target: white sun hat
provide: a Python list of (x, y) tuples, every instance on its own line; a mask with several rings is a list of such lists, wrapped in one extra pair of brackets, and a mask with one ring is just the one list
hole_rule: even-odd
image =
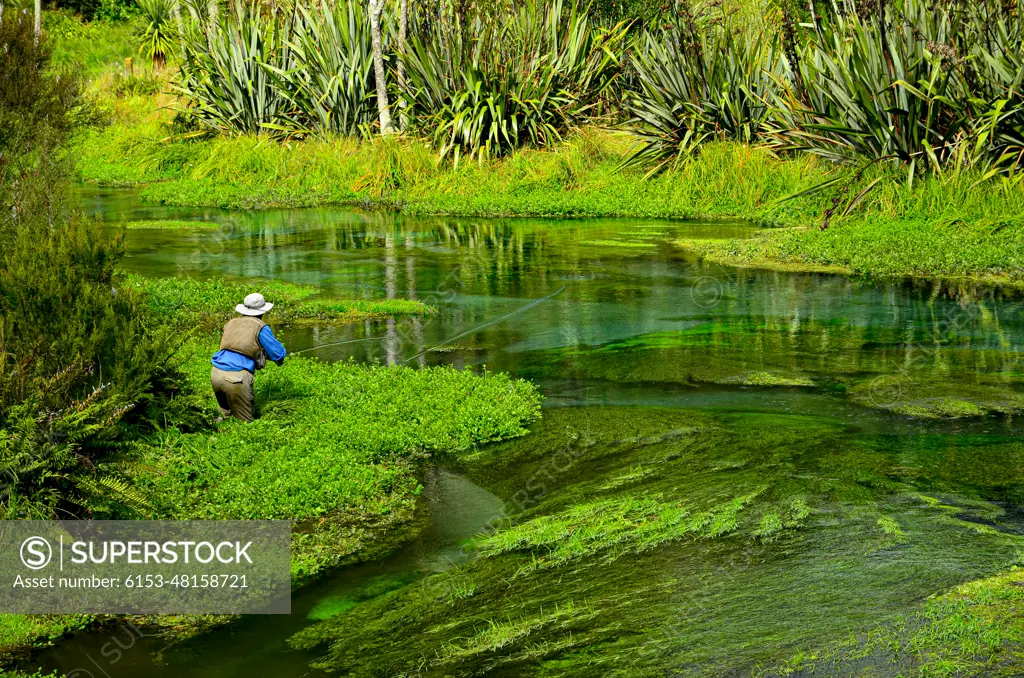
[(249, 316), (255, 316), (260, 315), (270, 310), (275, 305), (267, 302), (262, 294), (257, 293), (253, 293), (246, 296), (242, 304), (236, 305), (235, 309), (238, 313)]

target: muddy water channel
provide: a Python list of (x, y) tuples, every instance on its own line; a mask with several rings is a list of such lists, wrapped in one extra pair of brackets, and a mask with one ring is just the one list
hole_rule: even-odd
[[(676, 238), (741, 237), (751, 230), (740, 224), (617, 220), (565, 221), (399, 218), (337, 210), (236, 213), (143, 206), (129, 192), (86, 192), (86, 206), (109, 219), (201, 219), (221, 223), (219, 230), (131, 230), (127, 268), (148, 275), (279, 279), (321, 286), (325, 295), (346, 298), (416, 297), (441, 309), (430, 319), (279, 330), (287, 348), (332, 361), (345, 359), (506, 371), (537, 383), (546, 398), (543, 418), (526, 437), (443, 460), (426, 473), (423, 509), (429, 524), (418, 539), (382, 561), (346, 569), (296, 593), (291, 617), (254, 617), (168, 649), (143, 637), (111, 665), (99, 653), (116, 630), (78, 636), (42, 657), (47, 667), (110, 676), (306, 676), (330, 669), (345, 675), (723, 675), (776, 674), (785, 660), (883, 627), (910, 628), (929, 596), (1012, 567), (1024, 551), (1024, 449), (1015, 412), (1024, 408), (1024, 301), (1014, 292), (928, 282), (873, 283), (835, 276), (744, 271), (697, 264), (671, 245)], [(871, 670), (872, 675), (897, 675), (913, 666), (875, 650), (819, 668), (815, 676)]]

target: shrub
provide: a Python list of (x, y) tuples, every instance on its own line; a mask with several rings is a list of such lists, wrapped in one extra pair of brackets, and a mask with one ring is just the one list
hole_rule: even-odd
[(180, 39), (174, 19), (174, 3), (178, 0), (138, 0), (144, 22), (138, 36), (140, 43), (139, 52), (152, 60), (154, 71), (160, 71), (166, 63), (167, 55), (173, 52)]
[(94, 120), (94, 113), (84, 98), (80, 79), (71, 74), (49, 72), (50, 47), (45, 38), (37, 43), (34, 36), (32, 17), (8, 11), (0, 21), (0, 71), (4, 74), (0, 81), (0, 203), (3, 217), (13, 208), (16, 212), (31, 211), (31, 202), (37, 199), (46, 204), (51, 204), (50, 189), (39, 181), (32, 182), (30, 178), (60, 172), (66, 156), (62, 146), (72, 131)]
[(221, 132), (236, 133), (299, 134), (330, 132), (353, 135), (376, 118), (375, 84), (367, 14), (360, 2), (354, 0), (332, 3), (322, 0), (313, 6), (296, 5), (293, 12), (262, 13), (258, 6), (235, 4), (225, 20), (186, 32), (183, 48), (184, 60), (176, 91), (186, 99), (185, 111), (194, 117), (201, 126)]
[(179, 83), (173, 89), (187, 101), (188, 112), (206, 128), (229, 133), (256, 133), (287, 129), (291, 118), (291, 105), (287, 93), (278, 86), (277, 77), (293, 67), (293, 51), (289, 43), (290, 23), (275, 13), (267, 17), (256, 7), (247, 7), (245, 3), (236, 3), (226, 22), (186, 32)]
[[(550, 145), (570, 128), (588, 120), (601, 95), (618, 71), (625, 26), (594, 30), (579, 8), (564, 9), (560, 0), (545, 6), (532, 0), (507, 15), (475, 10), (466, 18), (450, 7), (419, 21), (404, 59), (408, 74), (407, 113), (415, 129), (428, 135), (441, 155), (467, 153), (474, 157), (500, 156), (518, 147)], [(325, 131), (355, 136), (377, 119), (374, 75), (367, 14), (357, 0), (332, 5), (323, 0), (312, 8), (297, 4), (293, 12), (267, 14), (239, 3), (224, 21), (187, 35), (178, 93), (185, 98), (189, 112), (207, 129), (235, 133), (306, 134)], [(393, 36), (385, 35), (385, 51), (395, 44)]]
[(66, 148), (69, 135), (90, 119), (77, 79), (51, 71), (47, 43), (35, 39), (30, 22), (10, 13), (0, 21), (0, 71), (5, 74), (0, 87), (0, 258), (0, 515), (6, 518), (45, 518), (83, 514), (90, 496), (105, 495), (134, 506), (144, 502), (116, 469), (103, 466), (111, 454), (108, 445), (131, 411), (132, 426), (157, 417), (161, 407), (169, 407), (181, 391), (168, 334), (151, 330), (141, 296), (120, 285), (114, 269), (124, 250), (120, 239), (104, 240), (98, 225), (69, 213), (62, 199), (67, 172)]
[(286, 71), (279, 71), (280, 86), (290, 93), (296, 114), (292, 121), (295, 126), (321, 132), (334, 132), (352, 136), (358, 135), (363, 126), (371, 124), (377, 117), (376, 90), (368, 19), (362, 3), (351, 0), (335, 3), (322, 0), (312, 8), (298, 7), (292, 41), (295, 62), (302, 66)]
[(58, 7), (70, 10), (80, 14), (85, 20), (102, 20), (115, 22), (128, 20), (138, 15), (138, 7), (134, 0), (61, 0), (57, 3)]

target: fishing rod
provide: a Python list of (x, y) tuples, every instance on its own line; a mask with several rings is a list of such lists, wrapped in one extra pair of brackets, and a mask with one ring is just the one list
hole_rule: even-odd
[(478, 332), (488, 327), (501, 322), (521, 313), (525, 312), (560, 294), (566, 288), (563, 285), (561, 288), (546, 296), (533, 301), (500, 317), (461, 333), (442, 342), (420, 352), (403, 361), (403, 364), (420, 357), (426, 353), (454, 342), (460, 339)]
[[(420, 357), (430, 351), (444, 346), (476, 333), (486, 328), (504, 321), (519, 314), (527, 311), (539, 305), (560, 294), (566, 288), (563, 286), (554, 292), (541, 298), (532, 301), (502, 316), (470, 329), (431, 347), (423, 350), (402, 362), (403, 364)], [(294, 356), (313, 350), (348, 344), (389, 339), (387, 335), (382, 335), (368, 338), (347, 340), (316, 345), (293, 353)]]
[(364, 342), (375, 341), (388, 338), (385, 334), (380, 336), (360, 339), (346, 340), (322, 344), (318, 344), (308, 348), (292, 353), (292, 355), (298, 355), (316, 349), (326, 348), (336, 346)]

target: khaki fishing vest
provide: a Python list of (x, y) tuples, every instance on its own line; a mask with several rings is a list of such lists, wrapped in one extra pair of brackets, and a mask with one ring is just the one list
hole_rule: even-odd
[(255, 362), (255, 370), (263, 369), (266, 364), (266, 355), (258, 339), (259, 332), (267, 325), (257, 317), (243, 316), (230, 319), (224, 327), (220, 346), (220, 350), (229, 350), (252, 358)]

